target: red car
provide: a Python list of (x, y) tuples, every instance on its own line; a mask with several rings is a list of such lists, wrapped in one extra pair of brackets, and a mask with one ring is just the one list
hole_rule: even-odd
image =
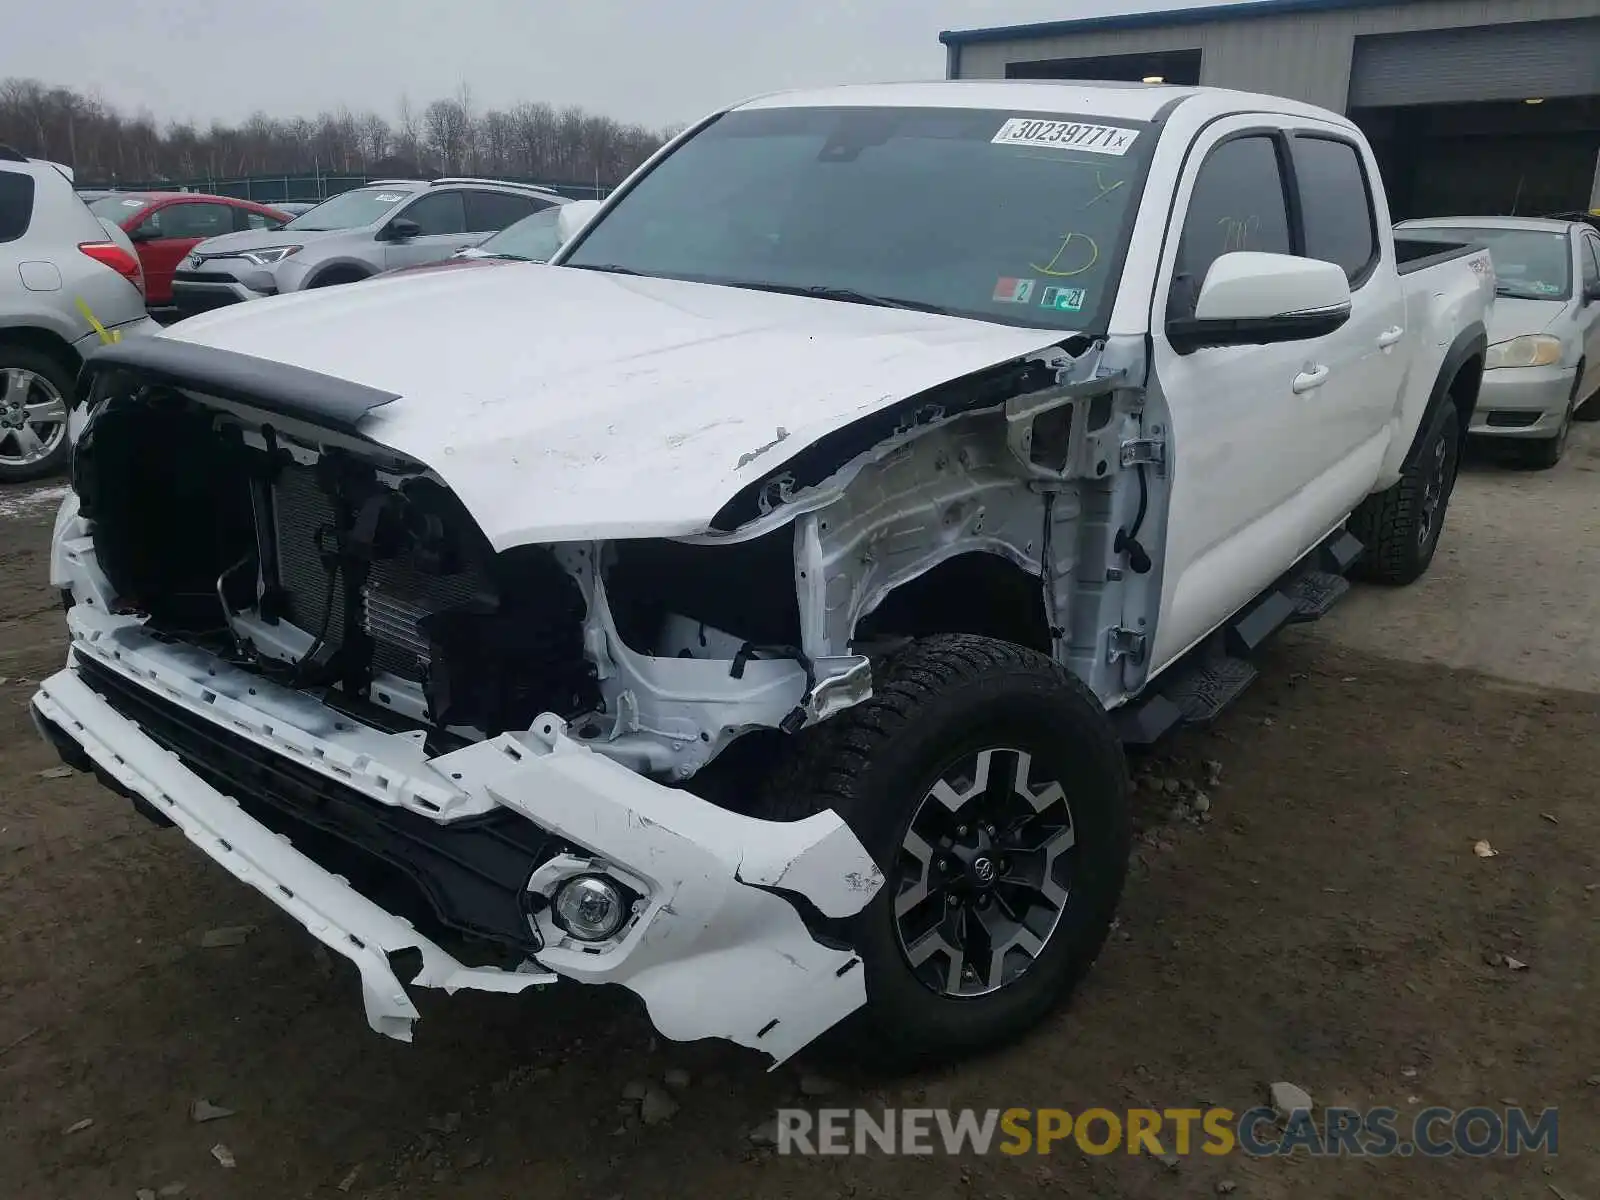
[(93, 213), (120, 226), (128, 234), (138, 250), (146, 282), (147, 304), (151, 309), (171, 306), (173, 275), (179, 263), (199, 241), (228, 233), (253, 229), (276, 230), (293, 218), (289, 214), (265, 205), (231, 197), (179, 192), (130, 192), (108, 194), (88, 204)]

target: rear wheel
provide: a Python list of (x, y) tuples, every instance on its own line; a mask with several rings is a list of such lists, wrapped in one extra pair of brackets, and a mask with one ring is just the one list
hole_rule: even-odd
[(1348, 528), (1364, 544), (1365, 553), (1355, 569), (1359, 577), (1384, 584), (1407, 586), (1425, 573), (1434, 557), (1457, 475), (1461, 443), (1459, 414), (1448, 398), (1429, 416), (1423, 437), (1398, 482), (1389, 489), (1367, 498), (1351, 517)]
[(56, 359), (31, 347), (0, 344), (0, 483), (24, 482), (52, 475), (63, 469), (70, 454), (68, 431), (68, 410), (73, 392), (72, 374)]
[(964, 635), (927, 638), (886, 661), (875, 674), (874, 698), (811, 731), (798, 757), (772, 785), (763, 815), (794, 820), (831, 807), (847, 822), (885, 872), (885, 886), (850, 924), (848, 937), (863, 961), (868, 999), (853, 1028), (865, 1051), (897, 1063), (954, 1056), (1017, 1038), (1048, 1013), (1092, 964), (1107, 936), (1123, 884), (1131, 839), (1125, 760), (1118, 740), (1099, 702), (1080, 681), (1043, 655), (997, 640)]

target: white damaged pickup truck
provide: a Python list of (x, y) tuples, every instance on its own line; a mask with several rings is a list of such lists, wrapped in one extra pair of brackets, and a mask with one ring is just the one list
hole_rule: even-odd
[(358, 967), (370, 1024), (409, 1039), (415, 987), (513, 992), (559, 980), (626, 985), (669, 1039), (727, 1038), (781, 1061), (848, 1017), (898, 1056), (949, 1056), (1018, 1036), (1062, 998), (1100, 952), (1118, 904), (1131, 845), (1125, 747), (1210, 718), (1254, 677), (1253, 652), (1273, 631), (1325, 613), (1355, 572), (1400, 585), (1425, 572), (1438, 543), (1483, 365), (1494, 275), (1479, 248), (1396, 243), (1371, 150), (1349, 121), (1264, 95), (1126, 85), (939, 83), (843, 89), (758, 99), (705, 119), (640, 168), (549, 265), (443, 272), (260, 301), (101, 350), (84, 367), (85, 418), (51, 556), (72, 639), (67, 666), (37, 689), (34, 718), (61, 755), (184, 836)]

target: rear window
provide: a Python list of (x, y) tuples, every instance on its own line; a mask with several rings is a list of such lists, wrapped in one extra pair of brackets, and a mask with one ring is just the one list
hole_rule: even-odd
[(1494, 266), (1498, 295), (1510, 298), (1555, 301), (1566, 301), (1572, 298), (1572, 246), (1565, 232), (1486, 226), (1406, 226), (1402, 231), (1405, 236), (1420, 240), (1453, 243), (1481, 243), (1488, 248)]
[(1372, 200), (1358, 149), (1347, 141), (1298, 135), (1293, 142), (1294, 162), (1303, 214), (1306, 256), (1343, 266), (1353, 287), (1359, 285), (1379, 259)]
[(151, 205), (151, 199), (145, 196), (120, 194), (108, 196), (92, 201), (88, 206), (96, 217), (108, 219), (119, 226)]
[(0, 170), (0, 243), (13, 241), (21, 238), (27, 231), (31, 223), (34, 202), (35, 182), (30, 175)]

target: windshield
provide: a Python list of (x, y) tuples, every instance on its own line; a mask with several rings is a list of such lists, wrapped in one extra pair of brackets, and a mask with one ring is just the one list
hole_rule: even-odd
[(286, 230), (322, 231), (360, 228), (377, 222), (410, 196), (412, 192), (379, 188), (354, 189), (333, 197), (312, 208), (284, 226)]
[(720, 117), (644, 176), (584, 238), (563, 264), (781, 291), (818, 291), (835, 299), (891, 303), (1010, 324), (1078, 330), (1104, 326), (1154, 134), (1145, 125), (967, 109), (827, 107), (739, 111)]
[(152, 201), (150, 197), (133, 194), (114, 194), (90, 202), (88, 206), (95, 216), (112, 220), (114, 223), (121, 224), (150, 205)]
[(561, 245), (559, 221), (562, 205), (555, 205), (518, 220), (476, 247), (479, 254), (543, 262), (547, 261)]
[(1570, 300), (1572, 292), (1571, 247), (1566, 233), (1507, 228), (1447, 226), (1408, 227), (1402, 233), (1425, 240), (1482, 243), (1489, 249), (1497, 280), (1497, 294), (1514, 298), (1560, 301)]

